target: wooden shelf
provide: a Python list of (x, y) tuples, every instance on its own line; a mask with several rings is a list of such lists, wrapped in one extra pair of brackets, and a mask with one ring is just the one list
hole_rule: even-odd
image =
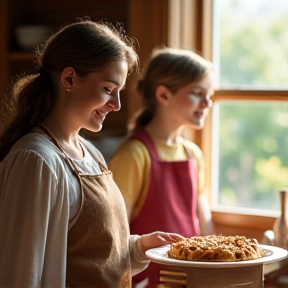
[[(10, 77), (24, 72), (25, 74), (36, 73), (35, 69), (34, 56), (32, 52), (22, 50), (16, 41), (15, 32), (16, 27), (23, 25), (49, 25), (55, 28), (64, 22), (69, 21), (77, 17), (83, 17), (88, 16), (93, 21), (108, 21), (114, 23), (122, 23), (129, 36), (136, 38), (141, 43), (137, 50), (140, 60), (140, 66), (146, 60), (155, 46), (167, 45), (167, 34), (168, 0), (84, 0), (80, 1), (76, 0), (51, 0), (43, 2), (36, 0), (0, 0), (0, 33), (2, 37), (0, 44), (0, 75), (1, 79), (0, 86), (0, 99), (6, 91)], [(126, 88), (121, 97), (122, 107), (119, 112), (109, 114), (100, 133), (93, 133), (89, 135), (93, 138), (116, 136), (120, 136), (126, 133), (127, 124), (129, 117), (141, 107), (140, 99), (135, 97), (134, 86), (135, 78), (129, 77), (126, 84)]]
[(8, 55), (8, 60), (11, 61), (24, 61), (28, 60), (29, 61), (33, 60), (34, 54), (31, 52), (24, 52), (21, 51), (17, 52), (9, 52)]

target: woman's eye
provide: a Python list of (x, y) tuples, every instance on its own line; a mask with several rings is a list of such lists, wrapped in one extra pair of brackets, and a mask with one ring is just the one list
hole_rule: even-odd
[(109, 87), (104, 87), (104, 90), (108, 93), (110, 94), (112, 91), (112, 89), (107, 88)]

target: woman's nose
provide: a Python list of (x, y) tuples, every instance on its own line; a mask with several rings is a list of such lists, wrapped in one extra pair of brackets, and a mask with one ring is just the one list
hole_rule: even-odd
[(114, 111), (119, 111), (121, 108), (120, 94), (118, 92), (115, 96), (111, 97), (111, 98), (108, 104), (109, 104), (109, 105), (113, 110)]

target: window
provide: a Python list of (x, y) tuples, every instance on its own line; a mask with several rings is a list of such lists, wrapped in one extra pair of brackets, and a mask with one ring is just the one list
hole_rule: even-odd
[(268, 0), (213, 0), (213, 60), (218, 72), (220, 90), (215, 93), (214, 105), (207, 129), (211, 136), (212, 150), (206, 153), (212, 157), (206, 157), (211, 181), (212, 199), (213, 207), (224, 207), (243, 211), (247, 209), (260, 214), (265, 210), (265, 216), (269, 210), (272, 214), (280, 209), (278, 190), (288, 187), (288, 34), (288, 0), (276, 0), (272, 2)]
[(212, 163), (217, 163), (213, 168), (215, 177), (212, 181), (218, 189), (215, 189), (214, 194), (216, 204), (257, 209), (279, 210), (280, 206), (279, 200), (279, 196), (277, 192), (280, 188), (288, 187), (288, 169), (287, 165), (288, 161), (288, 137), (287, 133), (288, 129), (288, 102), (274, 101), (246, 101), (217, 101), (214, 107), (212, 123), (213, 131), (215, 136), (212, 154)]
[(274, 0), (273, 4), (268, 0), (213, 0), (213, 61), (219, 69), (220, 83), (222, 89), (271, 89), (287, 89), (288, 85), (287, 81), (288, 67), (288, 1), (282, 0)]

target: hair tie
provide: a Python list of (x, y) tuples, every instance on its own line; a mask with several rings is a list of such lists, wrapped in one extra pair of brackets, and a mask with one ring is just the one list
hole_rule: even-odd
[(43, 67), (41, 67), (38, 69), (38, 73), (40, 74), (40, 76), (48, 77), (46, 78), (50, 77), (50, 74), (43, 69)]

